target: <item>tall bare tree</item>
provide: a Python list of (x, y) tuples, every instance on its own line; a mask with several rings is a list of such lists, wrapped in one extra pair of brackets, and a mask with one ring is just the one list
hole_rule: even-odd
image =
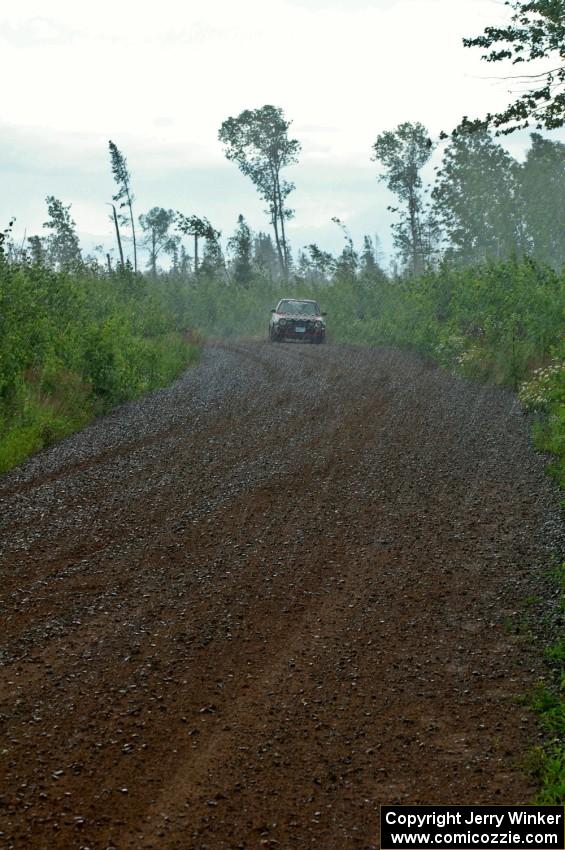
[(127, 167), (127, 161), (125, 157), (113, 142), (110, 139), (109, 144), (112, 172), (118, 188), (117, 194), (113, 195), (113, 200), (119, 204), (121, 208), (127, 208), (129, 213), (129, 220), (132, 230), (133, 247), (134, 257), (134, 271), (137, 272), (137, 248), (134, 217), (133, 212), (133, 202), (135, 199), (131, 189), (131, 175)]
[(124, 257), (121, 236), (119, 228), (119, 224), (118, 215), (114, 204), (108, 204), (112, 209), (112, 220), (114, 224), (116, 235), (117, 242), (120, 258), (120, 265), (123, 270), (124, 267)]

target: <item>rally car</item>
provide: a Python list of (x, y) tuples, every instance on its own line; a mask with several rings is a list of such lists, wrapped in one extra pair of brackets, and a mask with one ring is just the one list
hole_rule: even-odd
[(278, 303), (276, 308), (272, 309), (268, 333), (270, 342), (281, 342), (287, 340), (301, 341), (319, 344), (325, 342), (326, 324), (323, 317), (327, 314), (322, 313), (317, 302), (312, 300), (282, 299)]

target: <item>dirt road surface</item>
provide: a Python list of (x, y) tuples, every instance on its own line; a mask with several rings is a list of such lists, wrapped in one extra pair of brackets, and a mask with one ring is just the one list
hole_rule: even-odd
[(0, 479), (2, 669), (0, 683), (0, 847), (37, 850), (304, 848), (366, 850), (377, 846), (379, 803), (512, 803), (529, 801), (536, 790), (522, 763), (540, 734), (534, 717), (518, 698), (545, 672), (536, 652), (507, 626), (530, 595), (546, 592), (541, 572), (559, 535), (553, 488), (529, 442), (527, 425), (511, 393), (458, 380), (408, 354), (340, 347), (227, 343), (205, 347), (201, 362), (170, 388), (119, 409)]

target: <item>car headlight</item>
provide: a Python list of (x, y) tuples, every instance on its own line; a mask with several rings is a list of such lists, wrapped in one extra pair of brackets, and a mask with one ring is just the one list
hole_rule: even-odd
[(283, 318), (282, 318), (278, 320), (278, 324), (281, 326), (283, 326), (287, 324), (287, 320)]
[(316, 321), (316, 327), (319, 328), (319, 329), (324, 327), (324, 323), (321, 321)]

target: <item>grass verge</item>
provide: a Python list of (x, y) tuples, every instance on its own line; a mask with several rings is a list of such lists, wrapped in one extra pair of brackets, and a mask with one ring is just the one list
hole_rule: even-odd
[(103, 371), (103, 380), (96, 383), (90, 378), (66, 369), (60, 369), (54, 372), (27, 371), (8, 404), (0, 407), (0, 474), (8, 471), (35, 453), (83, 427), (97, 415), (104, 413), (118, 403), (138, 397), (147, 392), (169, 384), (186, 368), (198, 359), (200, 348), (198, 342), (188, 340), (181, 334), (173, 333), (157, 339), (141, 341), (134, 362), (123, 357), (114, 359)]
[(565, 562), (551, 572), (558, 585), (561, 595), (557, 626), (558, 636), (556, 642), (546, 648), (545, 656), (552, 673), (550, 683), (541, 683), (532, 694), (531, 705), (540, 718), (540, 722), (547, 735), (547, 740), (544, 746), (537, 749), (531, 755), (530, 766), (541, 786), (536, 799), (537, 804), (556, 805), (565, 803), (565, 637), (562, 629), (565, 624)]

